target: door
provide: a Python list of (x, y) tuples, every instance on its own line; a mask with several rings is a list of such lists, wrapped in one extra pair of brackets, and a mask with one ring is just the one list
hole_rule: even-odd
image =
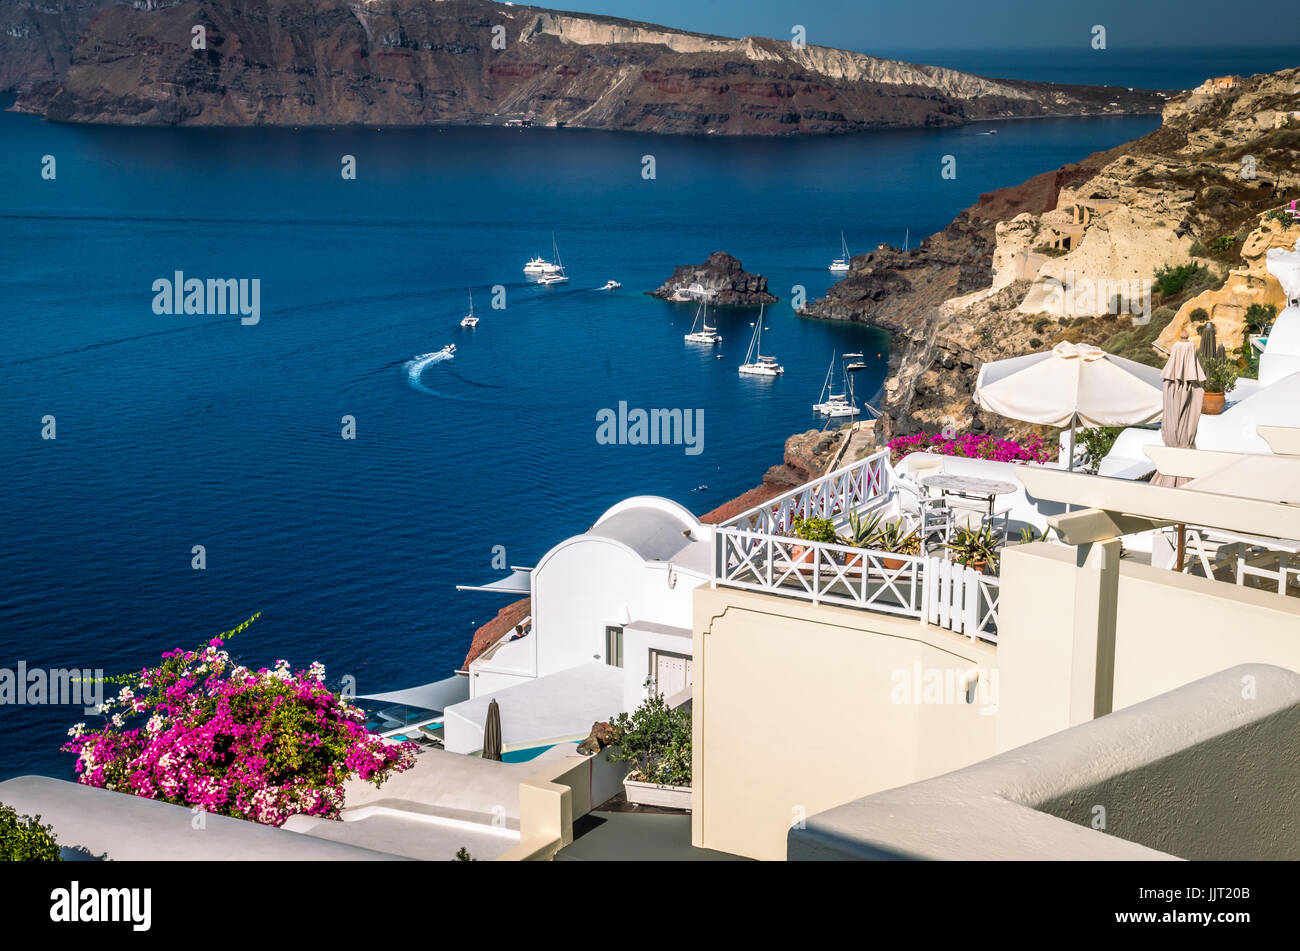
[(656, 684), (656, 690), (666, 698), (681, 692), (692, 685), (692, 659), (685, 655), (656, 650), (651, 652), (652, 658), (652, 676)]

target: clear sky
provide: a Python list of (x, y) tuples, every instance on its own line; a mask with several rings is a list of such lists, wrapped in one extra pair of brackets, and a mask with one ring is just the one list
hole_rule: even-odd
[(1088, 47), (1094, 24), (1106, 27), (1108, 49), (1149, 49), (1154, 47), (1275, 46), (1292, 41), (1300, 51), (1300, 2), (1285, 0), (1225, 4), (1218, 0), (909, 0), (591, 0), (534, 0), (538, 5), (579, 12), (601, 13), (686, 29), (729, 36), (755, 35), (788, 38), (795, 23), (805, 26), (809, 44), (870, 51), (895, 49), (1052, 48)]

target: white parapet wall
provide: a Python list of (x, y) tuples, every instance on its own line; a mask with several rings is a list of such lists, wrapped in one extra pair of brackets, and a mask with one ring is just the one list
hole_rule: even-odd
[(1300, 726), (1300, 675), (1277, 667), (1255, 664), (1235, 667), (944, 776), (867, 797), (821, 813), (789, 833), (789, 859), (871, 859), (996, 860), (1087, 859), (1297, 860), (1300, 856), (1300, 748), (1294, 741)]
[(996, 733), (996, 648), (914, 620), (718, 586), (696, 589), (693, 708), (693, 845), (761, 859), (784, 859), (787, 830), (807, 817), (863, 795), (943, 773), (994, 754)]

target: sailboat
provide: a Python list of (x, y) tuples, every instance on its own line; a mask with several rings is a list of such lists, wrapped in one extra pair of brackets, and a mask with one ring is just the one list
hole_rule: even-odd
[(555, 260), (554, 264), (550, 266), (538, 281), (540, 285), (548, 286), (561, 283), (567, 283), (569, 279), (565, 274), (553, 232), (553, 252)]
[(472, 296), (472, 291), (469, 292), (469, 313), (460, 320), (461, 328), (472, 328), (477, 326), (479, 319), (474, 315)]
[(833, 273), (847, 273), (850, 269), (850, 256), (844, 236), (844, 232), (841, 232), (842, 253), (840, 258), (833, 260), (828, 269)]
[[(689, 343), (702, 343), (711, 345), (720, 343), (722, 339), (714, 327), (709, 326), (707, 322), (707, 302), (702, 301), (697, 311), (696, 318), (691, 327), (691, 331), (684, 336), (685, 341)], [(696, 327), (701, 321), (703, 316), (703, 325), (701, 330), (697, 331)]]
[(834, 418), (859, 415), (860, 411), (854, 401), (851, 377), (844, 371), (845, 392), (837, 393), (832, 392), (834, 381), (834, 372), (836, 357), (834, 352), (818, 402), (812, 406), (814, 413)]
[(866, 369), (866, 364), (862, 361), (863, 353), (850, 353), (846, 352), (843, 356), (845, 360), (851, 361), (845, 365), (845, 371), (857, 371)]
[(763, 310), (761, 306), (759, 317), (755, 324), (755, 332), (746, 355), (745, 362), (739, 367), (738, 372), (742, 375), (751, 375), (772, 377), (783, 374), (783, 368), (774, 357), (761, 355), (761, 337), (763, 326)]

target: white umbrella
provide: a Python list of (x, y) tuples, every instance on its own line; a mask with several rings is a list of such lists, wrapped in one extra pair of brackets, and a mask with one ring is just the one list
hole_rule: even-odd
[(983, 364), (976, 383), (974, 400), (981, 408), (1025, 422), (1070, 429), (1069, 467), (1073, 469), (1075, 428), (1080, 425), (1093, 427), (1141, 425), (1159, 420), (1163, 410), (1163, 383), (1159, 369), (1114, 356), (1092, 345), (1061, 342), (1050, 351)]

